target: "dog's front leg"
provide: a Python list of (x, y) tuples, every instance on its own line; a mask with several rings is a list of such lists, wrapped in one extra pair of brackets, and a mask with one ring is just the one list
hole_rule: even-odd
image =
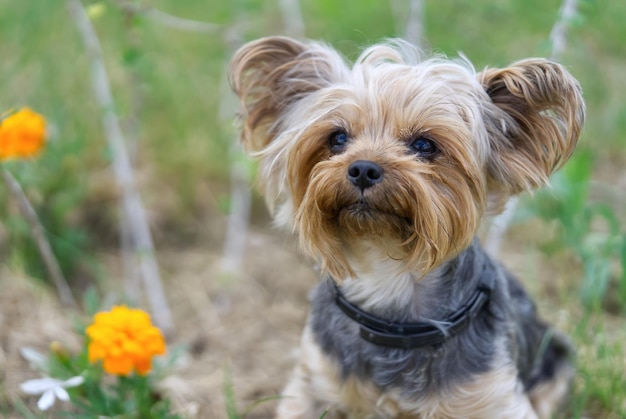
[[(321, 349), (314, 340), (310, 326), (306, 325), (302, 336), (299, 360), (286, 387), (283, 391), (276, 415), (276, 419), (318, 419), (334, 406), (340, 403), (340, 385), (337, 369), (326, 356), (322, 353)], [(329, 418), (334, 416), (324, 416)]]

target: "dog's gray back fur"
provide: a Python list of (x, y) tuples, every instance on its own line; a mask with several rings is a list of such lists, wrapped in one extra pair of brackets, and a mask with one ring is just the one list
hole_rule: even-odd
[[(424, 299), (415, 299), (419, 307), (406, 307), (402, 310), (394, 309), (375, 313), (391, 321), (412, 322), (441, 319), (442, 309), (449, 310), (450, 302), (454, 302), (456, 310), (474, 292), (479, 282), (492, 278), (495, 284), (490, 301), (471, 321), (467, 328), (438, 346), (406, 350), (379, 346), (364, 340), (359, 335), (359, 325), (344, 314), (334, 303), (334, 287), (330, 280), (321, 282), (313, 291), (311, 325), (315, 339), (325, 353), (337, 361), (345, 378), (352, 375), (362, 380), (371, 381), (382, 390), (398, 389), (406, 397), (414, 400), (446, 388), (452, 383), (460, 383), (493, 367), (498, 342), (504, 343), (509, 351), (511, 360), (517, 364), (520, 379), (527, 390), (543, 379), (550, 378), (557, 366), (567, 355), (567, 345), (554, 339), (549, 345), (542, 346), (547, 327), (537, 319), (534, 305), (516, 279), (490, 258), (475, 240), (471, 246), (439, 270), (437, 277), (425, 278), (415, 283), (417, 294), (427, 286), (432, 297), (424, 308)], [(536, 359), (540, 346), (547, 348), (540, 359)]]

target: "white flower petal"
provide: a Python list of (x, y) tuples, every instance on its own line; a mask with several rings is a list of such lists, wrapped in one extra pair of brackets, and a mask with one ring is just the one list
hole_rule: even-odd
[(76, 376), (67, 380), (62, 383), (62, 387), (67, 388), (75, 387), (80, 385), (84, 383), (84, 378), (81, 376)]
[(32, 365), (38, 368), (42, 369), (46, 366), (47, 359), (44, 355), (32, 348), (28, 347), (20, 347), (19, 350), (22, 357), (26, 360)]
[(69, 400), (69, 396), (68, 392), (63, 388), (61, 387), (57, 387), (53, 389), (54, 393), (55, 396), (60, 400), (64, 401), (68, 401)]
[(35, 379), (29, 380), (21, 384), (20, 385), (21, 390), (28, 394), (40, 394), (60, 385), (61, 381), (55, 379), (49, 378), (43, 378), (39, 379)]
[(45, 392), (44, 392), (42, 396), (39, 400), (37, 404), (37, 407), (42, 411), (44, 411), (48, 409), (54, 404), (55, 398), (54, 392), (53, 390), (49, 390)]

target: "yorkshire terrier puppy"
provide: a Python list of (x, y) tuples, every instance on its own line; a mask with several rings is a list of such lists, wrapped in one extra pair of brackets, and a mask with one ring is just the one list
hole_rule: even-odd
[(231, 65), (231, 83), (242, 104), (242, 140), (246, 149), (260, 160), (260, 177), (265, 196), (278, 224), (290, 227), (298, 235), (302, 249), (319, 261), (324, 278), (312, 293), (312, 309), (303, 334), (299, 360), (278, 407), (278, 418), (445, 418), (549, 418), (565, 397), (573, 372), (567, 339), (537, 318), (535, 306), (516, 279), (484, 252), (475, 237), (483, 216), (499, 212), (508, 197), (546, 184), (550, 175), (570, 157), (580, 134), (586, 113), (579, 84), (561, 65), (542, 59), (525, 59), (503, 69), (489, 68), (477, 73), (466, 59), (424, 58), (405, 42), (393, 41), (367, 48), (351, 66), (328, 45), (270, 36), (247, 44), (237, 51)]

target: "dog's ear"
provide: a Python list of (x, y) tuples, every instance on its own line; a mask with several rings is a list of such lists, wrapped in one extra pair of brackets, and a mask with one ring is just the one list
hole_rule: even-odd
[(551, 173), (563, 165), (571, 155), (580, 135), (585, 116), (585, 108), (579, 84), (567, 70), (559, 64), (542, 59), (527, 59), (502, 69), (486, 69), (477, 76), (491, 100), (484, 109), (491, 151), (488, 162), (488, 187), (490, 195), (490, 211), (498, 211), (509, 196), (547, 184)]
[(233, 89), (241, 101), (243, 122), (242, 141), (248, 151), (257, 151), (269, 144), (278, 130), (279, 118), (290, 106), (315, 91), (327, 86), (339, 78), (346, 68), (342, 58), (332, 49), (317, 43), (303, 43), (289, 38), (276, 36), (263, 38), (243, 45), (236, 53), (230, 65), (230, 81)]

